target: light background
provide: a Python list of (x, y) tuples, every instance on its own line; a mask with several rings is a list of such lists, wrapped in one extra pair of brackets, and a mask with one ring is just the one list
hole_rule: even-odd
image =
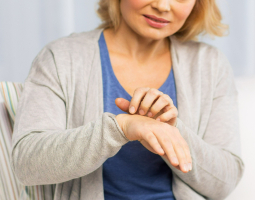
[[(78, 32), (91, 30), (97, 26), (100, 21), (95, 12), (97, 0), (22, 0), (0, 0), (0, 81), (8, 81), (23, 82), (27, 76), (33, 60), (44, 45), (60, 37), (66, 36), (74, 32)], [(217, 47), (226, 54), (233, 68), (236, 79), (236, 83), (239, 93), (240, 128), (242, 147), (242, 153), (246, 166), (245, 174), (237, 188), (228, 198), (228, 200), (248, 200), (255, 199), (255, 185), (252, 180), (255, 180), (255, 155), (255, 147), (254, 143), (255, 139), (255, 108), (254, 104), (255, 100), (255, 0), (218, 0), (223, 15), (224, 21), (230, 25), (230, 34), (226, 37), (213, 40), (206, 36), (201, 40)]]

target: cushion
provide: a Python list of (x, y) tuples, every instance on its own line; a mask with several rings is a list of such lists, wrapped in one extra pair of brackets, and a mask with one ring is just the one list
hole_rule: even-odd
[(23, 83), (7, 82), (1, 82), (0, 89), (1, 87), (0, 91), (4, 100), (5, 105), (10, 115), (12, 120), (15, 121), (16, 108), (18, 103), (19, 98), (23, 89)]
[(11, 143), (12, 141), (13, 125), (15, 121), (15, 117), (17, 105), (23, 89), (24, 84), (20, 83), (10, 82), (0, 82), (0, 200), (33, 200), (52, 199), (53, 195), (49, 197), (44, 196), (44, 191), (49, 190), (54, 191), (53, 185), (37, 186), (25, 186), (20, 183), (18, 179), (13, 172), (10, 163)]
[[(10, 113), (7, 109), (5, 99), (9, 98), (10, 105), (12, 104), (14, 106), (15, 102), (11, 99), (8, 97), (10, 96), (5, 93), (7, 92), (2, 92), (3, 90), (1, 90), (0, 99), (0, 170), (0, 199), (7, 199), (5, 200), (12, 199), (18, 199), (20, 190), (22, 186), (21, 185), (15, 176), (10, 165), (9, 159), (11, 150), (11, 140), (13, 129), (13, 120), (10, 115)], [(1, 82), (0, 89), (4, 86), (4, 91), (8, 91), (5, 89), (7, 88), (9, 84)], [(10, 87), (15, 87), (15, 84), (11, 84), (12, 86)], [(17, 98), (16, 96), (15, 94), (15, 98)]]

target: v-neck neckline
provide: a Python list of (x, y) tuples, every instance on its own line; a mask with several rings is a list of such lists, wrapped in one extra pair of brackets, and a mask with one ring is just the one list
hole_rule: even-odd
[[(102, 31), (101, 35), (103, 42), (103, 44), (106, 50), (107, 50), (106, 55), (107, 53), (106, 60), (108, 64), (109, 62), (109, 68), (111, 76), (113, 77), (118, 84), (121, 89), (131, 100), (132, 98), (132, 97), (125, 89), (120, 83), (117, 78), (112, 67), (111, 61), (110, 58), (109, 52), (106, 41), (104, 36), (104, 32)], [(163, 92), (163, 90), (165, 87), (165, 86), (171, 77), (173, 72), (171, 71), (173, 71), (173, 67), (171, 65), (171, 69), (166, 80), (164, 82), (157, 90), (158, 90)]]

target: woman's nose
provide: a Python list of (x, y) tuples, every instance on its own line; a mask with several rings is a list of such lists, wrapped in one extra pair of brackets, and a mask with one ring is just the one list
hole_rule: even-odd
[(169, 12), (171, 10), (170, 1), (172, 0), (154, 0), (152, 3), (152, 7), (159, 10), (161, 12)]

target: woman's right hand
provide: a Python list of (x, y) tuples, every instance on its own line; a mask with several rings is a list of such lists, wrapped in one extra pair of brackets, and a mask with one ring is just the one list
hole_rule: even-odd
[(135, 115), (124, 114), (120, 114), (116, 116), (117, 122), (123, 131), (126, 137), (131, 141), (136, 140), (140, 141), (145, 148), (154, 153), (164, 157), (171, 163), (171, 165), (180, 170), (184, 173), (186, 173), (192, 169), (192, 161), (189, 148), (187, 143), (181, 135), (177, 128), (163, 122), (158, 121), (154, 119), (148, 117), (135, 114)]

